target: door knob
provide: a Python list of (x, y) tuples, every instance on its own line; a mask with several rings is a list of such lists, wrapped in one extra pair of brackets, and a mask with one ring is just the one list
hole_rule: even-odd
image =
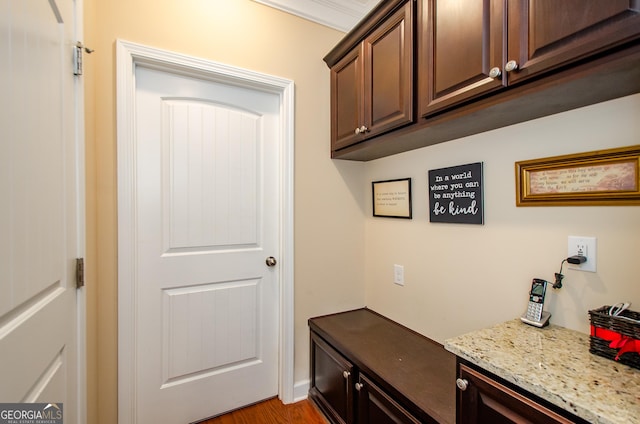
[(270, 256), (271, 257), (267, 257), (265, 262), (268, 267), (272, 267), (276, 265), (277, 263), (276, 259), (274, 257)]
[(494, 79), (500, 77), (502, 73), (499, 67), (493, 67), (489, 72), (489, 76)]
[(468, 387), (468, 381), (465, 379), (459, 378), (456, 380), (456, 384), (458, 388), (462, 391), (465, 391)]

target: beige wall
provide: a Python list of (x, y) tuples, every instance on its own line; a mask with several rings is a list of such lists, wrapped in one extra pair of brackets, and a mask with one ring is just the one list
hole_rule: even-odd
[(290, 79), (295, 82), (295, 360), (295, 379), (302, 382), (308, 378), (308, 333), (306, 320), (311, 316), (363, 306), (364, 302), (363, 264), (364, 222), (357, 192), (361, 191), (362, 164), (332, 162), (329, 158), (329, 74), (322, 58), (344, 34), (248, 0), (111, 0), (107, 1), (85, 0), (85, 41), (96, 53), (86, 58), (88, 93), (87, 97), (88, 245), (93, 288), (89, 296), (95, 306), (89, 315), (89, 423), (117, 423), (117, 231), (116, 152), (115, 41), (120, 39), (216, 61)]
[[(329, 160), (329, 73), (321, 59), (343, 34), (247, 0), (109, 0), (85, 0), (85, 41), (97, 52), (86, 58), (87, 170), (88, 331), (89, 423), (117, 423), (117, 274), (115, 40), (121, 39), (226, 63), (294, 80), (296, 88), (295, 171), (295, 379), (302, 384), (308, 377), (308, 334), (306, 322), (308, 317), (366, 305), (440, 342), (450, 336), (518, 316), (525, 307), (527, 288), (532, 277), (551, 279), (565, 256), (568, 234), (598, 237), (598, 274), (567, 271), (563, 290), (549, 294), (547, 304), (555, 323), (587, 331), (587, 309), (624, 299), (640, 305), (640, 261), (636, 260), (640, 247), (640, 214), (637, 207), (567, 207), (515, 208), (513, 167), (514, 161), (639, 143), (640, 95), (582, 109), (367, 163)], [(431, 169), (479, 161), (485, 162), (485, 226), (430, 224), (427, 217), (426, 171)], [(412, 176), (414, 184), (414, 220), (407, 221), (371, 218), (370, 184), (372, 180)], [(405, 265), (406, 287), (392, 285), (392, 264)]]
[[(588, 309), (623, 301), (630, 301), (640, 308), (640, 259), (640, 208), (636, 206), (580, 207), (515, 207), (514, 161), (640, 144), (640, 94), (488, 132), (367, 163), (365, 167), (366, 179), (362, 190), (369, 190), (370, 181), (411, 177), (413, 184), (413, 221), (373, 218), (367, 204), (365, 255), (366, 301), (368, 306), (438, 341), (475, 329), (518, 317), (525, 310), (531, 279), (537, 277), (553, 281), (562, 259), (567, 257), (567, 239), (569, 235), (597, 237), (597, 274), (564, 269), (564, 287), (558, 291), (550, 290), (545, 306), (552, 314), (551, 322), (588, 333)], [(427, 170), (484, 161), (485, 226), (429, 223)], [(393, 264), (404, 264), (406, 285), (402, 287), (393, 285)]]

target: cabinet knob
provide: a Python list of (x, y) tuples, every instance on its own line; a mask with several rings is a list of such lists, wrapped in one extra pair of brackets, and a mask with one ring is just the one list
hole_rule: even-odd
[(494, 79), (500, 77), (502, 73), (501, 69), (498, 67), (493, 67), (489, 72), (489, 76)]
[(355, 131), (354, 131), (356, 135), (359, 134), (364, 133), (368, 131), (369, 131), (367, 127), (363, 125), (363, 126), (360, 127), (355, 129)]
[(350, 372), (345, 370), (344, 372), (343, 370), (343, 377), (346, 379), (348, 379), (350, 375)]
[(517, 69), (518, 69), (518, 65), (516, 61), (515, 60), (511, 60), (506, 63), (505, 68), (504, 68), (506, 72), (511, 72)]
[(468, 381), (465, 379), (458, 378), (456, 381), (456, 384), (458, 388), (462, 391), (465, 391), (468, 387)]
[(355, 385), (355, 389), (358, 391), (360, 391), (364, 386), (364, 385), (360, 383), (356, 383)]

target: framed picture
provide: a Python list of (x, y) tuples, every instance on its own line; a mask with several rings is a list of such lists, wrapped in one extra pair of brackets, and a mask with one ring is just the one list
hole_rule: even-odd
[(372, 182), (372, 190), (373, 212), (373, 217), (386, 217), (412, 219), (411, 189), (411, 178)]
[(428, 170), (429, 214), (430, 222), (437, 223), (470, 224), (484, 225), (483, 200), (483, 161), (467, 164), (437, 169)]
[(515, 162), (516, 186), (516, 206), (566, 206), (589, 205), (640, 205), (640, 145), (627, 147), (523, 161)]

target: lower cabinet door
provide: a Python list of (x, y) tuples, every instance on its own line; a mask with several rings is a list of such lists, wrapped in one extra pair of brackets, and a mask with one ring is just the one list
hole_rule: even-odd
[(577, 422), (566, 418), (539, 404), (525, 396), (503, 385), (486, 375), (464, 365), (460, 363), (459, 368), (458, 389), (458, 401), (457, 424), (512, 424), (521, 423), (544, 424), (567, 424)]
[(364, 375), (360, 374), (358, 382), (355, 387), (358, 393), (358, 423), (361, 424), (420, 424), (420, 422), (401, 406), (391, 398), (380, 388)]
[(354, 372), (354, 366), (339, 353), (315, 333), (311, 331), (311, 386), (309, 395), (332, 423), (337, 424), (354, 424), (355, 418), (353, 391), (355, 379)]

